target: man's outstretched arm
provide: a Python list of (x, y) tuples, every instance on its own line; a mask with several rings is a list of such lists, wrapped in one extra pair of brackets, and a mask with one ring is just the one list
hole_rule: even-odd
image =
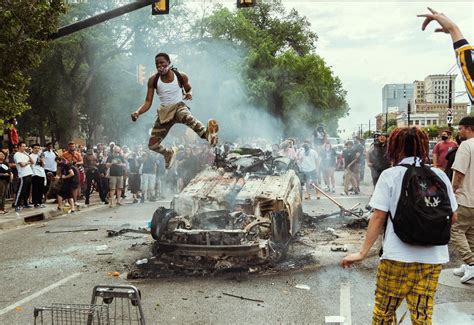
[(359, 252), (347, 255), (342, 261), (341, 265), (345, 268), (350, 267), (353, 263), (362, 261), (366, 257), (368, 253), (380, 234), (384, 226), (385, 222), (387, 218), (387, 212), (378, 209), (374, 209), (370, 218), (366, 234), (365, 240)]
[(147, 94), (145, 100), (145, 102), (134, 112), (131, 115), (132, 120), (135, 121), (137, 120), (139, 116), (148, 111), (151, 106), (153, 101), (154, 91), (154, 77), (156, 76), (153, 76), (149, 78), (147, 85)]
[(474, 102), (474, 65), (473, 61), (474, 49), (465, 39), (461, 31), (457, 25), (442, 13), (440, 13), (430, 8), (427, 9), (432, 13), (418, 15), (418, 17), (424, 17), (425, 19), (422, 25), (422, 31), (426, 28), (431, 21), (437, 21), (441, 27), (435, 29), (435, 32), (440, 32), (449, 33), (452, 39), (454, 48), (456, 52), (457, 63), (462, 73), (468, 95), (471, 101)]

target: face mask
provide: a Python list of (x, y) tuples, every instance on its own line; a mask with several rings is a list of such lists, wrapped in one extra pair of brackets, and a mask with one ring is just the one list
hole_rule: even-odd
[(169, 66), (166, 66), (158, 68), (159, 73), (162, 75), (166, 74), (166, 72), (167, 74), (169, 70)]
[(447, 140), (448, 138), (448, 136), (442, 136), (441, 139), (443, 140)]

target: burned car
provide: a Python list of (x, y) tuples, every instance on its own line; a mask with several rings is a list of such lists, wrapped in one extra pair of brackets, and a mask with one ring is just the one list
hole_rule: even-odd
[(160, 206), (154, 214), (151, 225), (151, 233), (155, 241), (155, 254), (172, 260), (176, 265), (187, 266), (203, 265), (212, 268), (231, 268), (277, 261), (285, 254), (291, 237), (299, 230), (302, 213), (301, 184), (296, 172), (291, 167), (289, 159), (282, 157), (273, 157), (270, 153), (257, 149), (239, 148), (223, 156), (216, 156), (216, 166), (207, 168), (194, 177), (181, 193), (175, 196), (171, 204), (171, 210)]

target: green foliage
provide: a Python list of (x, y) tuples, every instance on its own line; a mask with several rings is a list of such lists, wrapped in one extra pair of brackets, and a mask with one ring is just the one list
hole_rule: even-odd
[(31, 68), (37, 67), (40, 62), (40, 53), (45, 46), (48, 35), (57, 30), (59, 16), (65, 9), (63, 0), (5, 0), (0, 3), (0, 55), (0, 76), (0, 119), (5, 120), (26, 111), (29, 107), (27, 102)]
[(283, 120), (288, 132), (294, 133), (300, 130), (302, 125), (313, 127), (316, 123), (337, 124), (337, 119), (346, 115), (348, 111), (348, 106), (345, 99), (346, 93), (339, 78), (335, 76), (322, 58), (314, 53), (317, 35), (310, 30), (310, 25), (306, 18), (301, 16), (293, 9), (288, 15), (281, 4), (277, 2), (270, 4), (263, 4), (251, 9), (239, 10), (232, 12), (225, 8), (218, 9), (211, 16), (206, 19), (206, 32), (210, 37), (230, 41), (237, 46), (244, 46), (248, 52), (245, 66), (242, 73), (254, 106), (263, 107), (273, 115)]

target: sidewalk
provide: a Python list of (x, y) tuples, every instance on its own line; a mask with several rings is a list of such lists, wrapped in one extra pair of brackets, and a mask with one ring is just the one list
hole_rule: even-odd
[[(14, 208), (10, 208), (9, 213), (0, 216), (0, 230), (8, 229), (38, 221), (45, 221), (60, 216), (68, 214), (69, 207), (67, 207), (62, 210), (57, 210), (57, 204), (52, 202), (54, 200), (48, 200), (48, 202), (44, 203), (45, 207), (43, 208), (34, 208), (24, 209), (20, 212), (16, 213)], [(86, 206), (83, 200), (79, 200), (79, 205), (76, 205), (76, 212), (87, 210), (92, 207), (102, 205), (97, 193), (92, 193), (90, 200), (90, 205)], [(11, 207), (11, 201), (7, 201), (5, 206)]]

